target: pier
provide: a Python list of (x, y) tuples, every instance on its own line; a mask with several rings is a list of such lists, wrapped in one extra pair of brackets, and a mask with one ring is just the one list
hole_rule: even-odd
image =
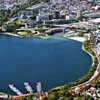
[(9, 88), (18, 95), (22, 95), (23, 93), (12, 84), (9, 84)]
[(33, 93), (33, 89), (32, 88), (29, 84), (28, 82), (24, 82), (25, 87), (26, 89), (29, 93)]

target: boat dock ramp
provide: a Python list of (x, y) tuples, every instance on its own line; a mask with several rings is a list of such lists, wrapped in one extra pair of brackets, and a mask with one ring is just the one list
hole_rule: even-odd
[(33, 89), (32, 88), (29, 84), (28, 82), (24, 82), (24, 85), (26, 89), (29, 93), (33, 93)]
[[(9, 88), (16, 94), (20, 96), (20, 95), (24, 95), (23, 94), (20, 90), (16, 88), (14, 84), (9, 84)], [(26, 89), (29, 94), (33, 93), (33, 90), (31, 86), (28, 82), (24, 82), (25, 89)], [(42, 89), (41, 82), (37, 82), (36, 88), (38, 93), (41, 93)]]
[(23, 93), (18, 89), (13, 85), (15, 84), (9, 84), (9, 88), (18, 95), (22, 95)]

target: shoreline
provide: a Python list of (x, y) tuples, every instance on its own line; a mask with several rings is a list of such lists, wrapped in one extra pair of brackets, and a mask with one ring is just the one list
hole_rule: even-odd
[[(71, 86), (70, 89), (74, 89), (74, 88), (78, 87), (89, 84), (90, 83), (97, 77), (98, 77), (99, 73), (100, 75), (100, 69), (99, 71), (100, 68), (99, 63), (99, 59), (97, 53), (91, 48), (95, 54), (97, 58), (98, 62), (98, 64), (95, 71), (94, 71), (92, 76), (86, 81), (83, 82), (76, 85)], [(92, 68), (93, 68), (94, 64), (95, 64), (94, 61), (95, 60), (93, 55), (88, 51), (85, 49), (84, 44), (84, 42), (88, 39), (86, 39), (83, 37), (68, 37), (64, 36), (64, 38), (73, 40), (79, 42), (83, 43), (82, 44), (82, 50), (88, 54), (88, 56), (89, 54), (92, 59), (92, 66), (89, 67)], [(64, 87), (66, 84), (65, 85), (59, 86), (51, 89), (50, 91), (57, 90), (65, 89), (64, 88)], [(83, 77), (87, 75), (88, 75), (89, 71), (88, 70), (87, 74), (79, 78), (80, 79), (70, 83), (72, 83), (72, 84), (76, 82), (77, 81), (78, 81)], [(80, 39), (81, 39), (81, 40), (80, 41)], [(90, 70), (90, 69), (89, 68), (89, 70)], [(69, 84), (67, 84), (67, 85), (68, 85)]]
[(87, 40), (86, 39), (82, 37), (77, 37), (79, 36), (75, 37), (69, 37), (63, 36), (66, 38), (77, 41), (83, 43)]
[[(62, 37), (62, 38), (74, 40), (80, 42), (82, 42), (82, 50), (86, 52), (87, 54), (91, 56), (92, 60), (92, 68), (94, 64), (94, 56), (88, 51), (84, 48), (84, 42), (87, 40), (83, 37), (77, 37), (71, 38), (73, 37), (69, 38), (70, 37), (66, 38), (68, 37)], [(87, 84), (95, 78), (94, 76), (96, 75), (95, 72), (96, 74), (99, 66), (98, 65), (92, 77), (87, 81), (75, 86), (70, 87), (72, 88), (76, 88), (75, 87)], [(56, 89), (58, 88), (58, 89), (62, 87), (64, 87), (64, 84), (63, 86), (60, 86), (53, 88)], [(51, 37), (50, 35), (48, 38), (45, 39), (47, 39)], [(39, 38), (41, 38), (40, 35)], [(96, 54), (95, 52), (96, 56), (98, 55)], [(76, 82), (75, 80), (74, 82)], [(51, 88), (50, 90), (52, 90)], [(38, 36), (37, 35), (37, 37), (38, 37)], [(81, 39), (81, 40), (80, 41), (80, 39)], [(99, 74), (99, 73), (98, 72), (98, 74)], [(87, 75), (87, 74), (86, 73), (86, 75)], [(81, 77), (80, 78), (81, 80)], [(48, 89), (48, 91), (49, 91), (49, 90)]]
[[(96, 69), (93, 74), (88, 81), (82, 83), (78, 85), (71, 87), (72, 89), (78, 87), (85, 85), (87, 85), (92, 82), (95, 78), (97, 78), (100, 73), (98, 70), (100, 66), (99, 65), (99, 59), (96, 53), (95, 53), (98, 60), (98, 64), (96, 68)], [(94, 63), (95, 65), (94, 60), (94, 59), (93, 55), (84, 48), (84, 45), (82, 45), (82, 47), (83, 51), (84, 51), (91, 56), (91, 57), (93, 61), (92, 66), (89, 68), (93, 67)], [(95, 51), (93, 50), (92, 48), (93, 52)], [(89, 73), (85, 74), (88, 75), (88, 74)]]
[(50, 38), (52, 36), (33, 36), (31, 37), (31, 35), (30, 37), (18, 35), (19, 34), (9, 33), (0, 33), (0, 35), (5, 35), (17, 37), (21, 38), (32, 38), (32, 37), (34, 38), (40, 38), (44, 40), (46, 40)]
[[(91, 56), (92, 60), (92, 66), (91, 66), (92, 68), (95, 63), (94, 62), (94, 57), (90, 52), (85, 49), (84, 44), (84, 42), (87, 40), (83, 37), (67, 37), (70, 39), (80, 42), (82, 42), (82, 50), (87, 53), (87, 54)], [(94, 80), (99, 74), (100, 72), (98, 72), (99, 66), (99, 59), (97, 53), (93, 50), (95, 49), (91, 48), (96, 55), (96, 56), (98, 60), (98, 65), (96, 69), (91, 78), (87, 81), (81, 84), (77, 85), (78, 86), (87, 84)], [(76, 87), (76, 86), (75, 85), (75, 87)]]
[(12, 33), (8, 33), (4, 32), (6, 33), (0, 33), (0, 35), (5, 35), (17, 37), (22, 38), (22, 36)]

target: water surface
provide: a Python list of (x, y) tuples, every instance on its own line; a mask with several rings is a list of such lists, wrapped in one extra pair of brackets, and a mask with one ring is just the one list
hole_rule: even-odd
[(25, 92), (25, 87), (24, 89), (23, 83), (26, 81), (30, 82), (35, 91), (35, 88), (36, 82), (40, 81), (43, 83), (43, 87), (44, 89), (48, 89), (57, 86), (62, 85), (68, 82), (74, 81), (78, 79), (82, 76), (86, 74), (88, 71), (92, 62), (91, 57), (86, 53), (82, 50), (82, 44), (79, 42), (74, 41), (72, 40), (61, 38), (51, 38), (47, 40), (45, 40), (37, 38), (28, 38), (30, 39), (24, 38), (18, 38), (14, 37), (0, 36), (0, 81), (0, 91), (5, 91), (9, 93), (11, 93), (10, 89), (8, 88), (8, 84), (11, 83), (16, 84), (16, 85), (20, 90)]

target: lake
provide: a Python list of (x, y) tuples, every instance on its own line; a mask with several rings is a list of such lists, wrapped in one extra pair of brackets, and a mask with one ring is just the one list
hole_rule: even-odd
[(10, 36), (6, 36), (2, 35), (0, 37), (0, 77), (0, 91), (6, 92), (8, 93), (12, 93), (8, 86), (10, 83), (13, 84), (15, 84), (17, 88), (19, 88), (22, 92), (26, 93), (23, 83), (27, 81), (28, 83), (29, 81), (35, 92), (36, 82), (42, 81), (43, 89), (46, 90), (52, 88), (56, 86), (62, 85), (66, 83), (75, 81), (76, 80), (85, 75), (88, 71), (92, 63), (92, 60), (90, 56), (82, 50), (82, 43), (72, 40), (58, 37), (53, 37), (46, 40), (38, 38), (19, 38)]

